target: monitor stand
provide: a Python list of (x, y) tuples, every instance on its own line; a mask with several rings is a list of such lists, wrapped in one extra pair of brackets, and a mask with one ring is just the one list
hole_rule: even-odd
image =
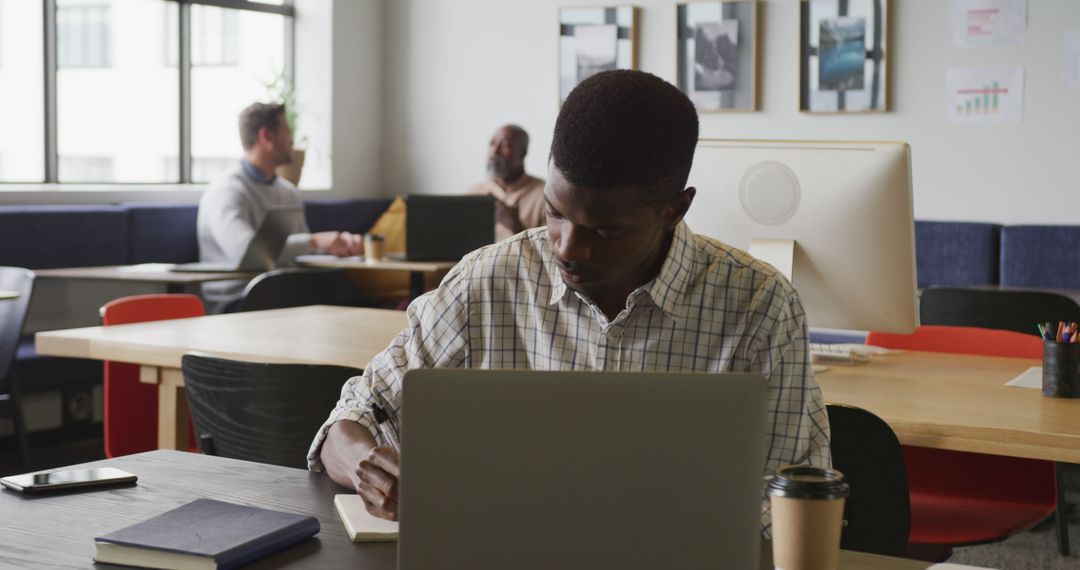
[(788, 280), (792, 281), (795, 240), (785, 239), (753, 238), (747, 252), (752, 256), (771, 265), (783, 274)]

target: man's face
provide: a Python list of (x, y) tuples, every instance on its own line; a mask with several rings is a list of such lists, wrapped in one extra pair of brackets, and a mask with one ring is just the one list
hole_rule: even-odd
[(520, 137), (516, 136), (512, 130), (505, 128), (501, 128), (495, 132), (489, 143), (487, 158), (487, 169), (490, 175), (498, 177), (523, 169), (524, 165), (525, 149)]
[(267, 134), (266, 138), (268, 151), (273, 159), (275, 165), (289, 164), (292, 160), (293, 143), (292, 132), (285, 118), (281, 116), (277, 129), (273, 131), (266, 130)]
[(629, 186), (606, 189), (585, 188), (566, 181), (559, 169), (551, 162), (544, 192), (547, 205), (547, 227), (553, 253), (558, 261), (562, 278), (568, 287), (598, 302), (605, 293), (625, 295), (652, 278), (669, 234), (682, 218), (693, 196), (693, 192), (661, 204), (644, 203), (640, 196), (641, 189)]

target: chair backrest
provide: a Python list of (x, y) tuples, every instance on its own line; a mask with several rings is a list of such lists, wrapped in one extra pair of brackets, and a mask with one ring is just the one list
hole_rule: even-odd
[(908, 335), (887, 333), (870, 332), (867, 338), (866, 344), (888, 348), (932, 352), (1024, 358), (1041, 358), (1043, 349), (1040, 337), (1012, 331), (970, 327), (934, 326), (919, 326), (914, 333)]
[(187, 354), (181, 360), (189, 404), (198, 437), (203, 444), (212, 443), (214, 455), (298, 468), (307, 468), (306, 457), (312, 438), (338, 400), (343, 385), (347, 379), (363, 372), (352, 368), (326, 365), (276, 364), (244, 362), (197, 354)]
[(1013, 331), (1031, 335), (1038, 335), (1036, 322), (1080, 321), (1080, 304), (1071, 298), (1055, 292), (1008, 290), (951, 288), (930, 288), (923, 291), (920, 298), (920, 322), (924, 325), (964, 326)]
[(251, 281), (245, 289), (238, 310), (242, 312), (322, 304), (327, 305), (338, 304), (348, 286), (342, 269), (277, 269), (262, 274)]
[(27, 269), (16, 267), (0, 267), (0, 290), (6, 290), (18, 293), (18, 297), (12, 299), (0, 300), (0, 393), (6, 393), (8, 389), (8, 381), (20, 340), (28, 309), (32, 295), (35, 276), (33, 272)]
[(195, 295), (185, 294), (147, 294), (120, 298), (109, 302), (102, 306), (100, 310), (103, 326), (196, 317), (205, 315), (205, 310), (201, 299)]
[[(106, 456), (110, 458), (157, 449), (158, 397), (158, 386), (139, 382), (139, 365), (107, 360), (104, 364), (104, 439)], [(197, 317), (206, 314), (200, 297), (186, 294), (147, 294), (120, 298), (105, 304), (100, 310), (103, 325), (117, 325), (142, 322)]]
[(890, 427), (879, 417), (863, 409), (844, 405), (828, 404), (827, 409), (831, 432), (831, 448), (833, 467), (843, 473), (851, 488), (851, 493), (845, 504), (844, 518), (847, 523), (842, 532), (841, 547), (845, 549), (894, 556), (901, 556), (907, 547), (910, 528), (910, 502), (904, 457), (899, 441)]

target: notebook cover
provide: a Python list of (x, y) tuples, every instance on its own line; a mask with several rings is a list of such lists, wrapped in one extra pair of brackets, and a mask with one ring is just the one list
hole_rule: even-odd
[(315, 517), (245, 506), (207, 499), (198, 499), (155, 517), (95, 539), (98, 542), (106, 542), (131, 547), (165, 551), (213, 558), (220, 569), (236, 567), (286, 548), (318, 533), (321, 527)]

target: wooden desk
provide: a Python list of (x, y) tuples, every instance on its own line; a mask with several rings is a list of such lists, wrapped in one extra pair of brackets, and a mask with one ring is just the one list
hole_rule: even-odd
[[(374, 570), (393, 570), (396, 565), (396, 543), (353, 543), (347, 538), (333, 505), (332, 495), (347, 491), (333, 483), (328, 477), (301, 470), (174, 451), (157, 451), (79, 465), (75, 467), (113, 466), (136, 474), (140, 481), (134, 486), (63, 495), (29, 497), (4, 489), (0, 493), (0, 527), (6, 548), (0, 550), (0, 566), (23, 568), (40, 567), (105, 568), (92, 562), (95, 549), (94, 538), (144, 520), (198, 498), (208, 498), (259, 507), (310, 514), (318, 518), (322, 529), (314, 538), (254, 563), (250, 568), (360, 568)], [(841, 551), (840, 566), (841, 570), (922, 570), (930, 567), (928, 563)], [(762, 570), (773, 568), (767, 557), (759, 564)]]
[(250, 272), (178, 272), (170, 271), (165, 267), (169, 264), (138, 264), (140, 265), (116, 266), (79, 267), (34, 270), (36, 277), (46, 279), (76, 279), (165, 284), (167, 292), (172, 293), (183, 292), (185, 286), (216, 281), (250, 279), (259, 274)]
[(816, 374), (826, 401), (862, 407), (880, 416), (893, 428), (902, 443), (919, 446), (1076, 463), (1080, 462), (1080, 399), (1043, 398), (1040, 390), (1003, 386), (1029, 367), (1042, 365), (1040, 360), (912, 352), (900, 352), (872, 358), (870, 363), (853, 365), (828, 363), (828, 371)]
[(405, 313), (400, 311), (326, 306), (310, 306), (294, 308), (210, 316), (187, 319), (43, 332), (36, 334), (36, 348), (39, 354), (129, 362), (141, 365), (140, 380), (159, 386), (159, 414), (158, 437), (159, 447), (165, 449), (187, 449), (187, 425), (189, 416), (180, 365), (183, 353), (198, 351), (234, 359), (267, 362), (330, 364), (364, 368), (372, 357), (385, 348), (406, 325)]
[(380, 271), (408, 271), (410, 275), (410, 298), (415, 298), (424, 293), (424, 274), (450, 270), (458, 262), (454, 261), (435, 261), (429, 262), (399, 261), (386, 258), (380, 261), (368, 262), (361, 257), (352, 257), (340, 258), (328, 255), (308, 255), (297, 258), (297, 264), (306, 267), (340, 268), (352, 271), (373, 270)]
[(20, 296), (19, 292), (10, 290), (0, 290), (0, 300), (12, 300), (17, 298)]

